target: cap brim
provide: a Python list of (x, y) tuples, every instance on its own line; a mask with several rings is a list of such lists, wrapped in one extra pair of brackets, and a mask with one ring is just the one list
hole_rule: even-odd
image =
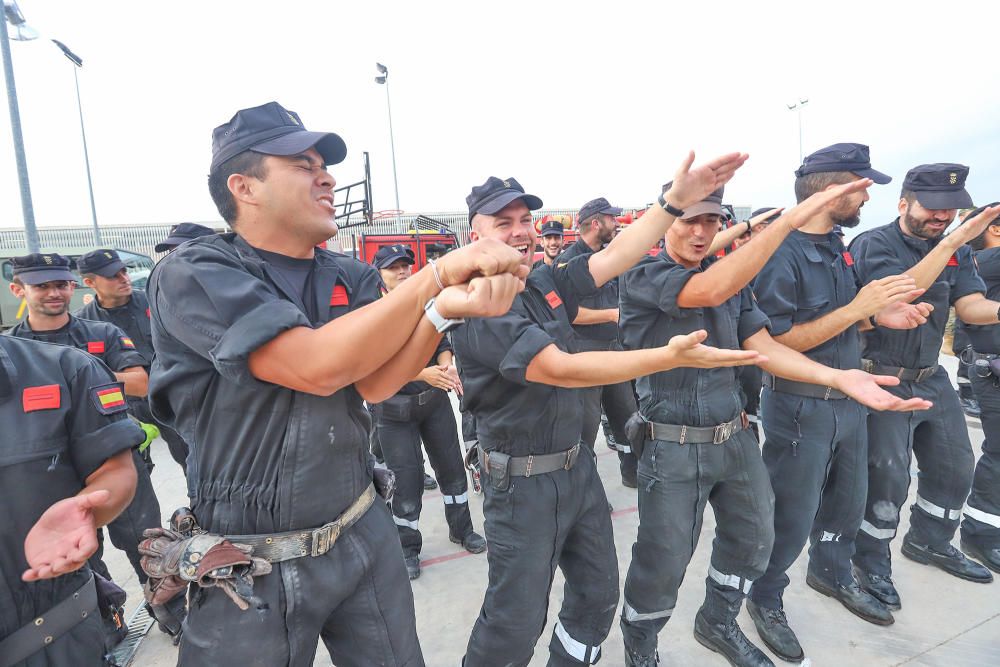
[(944, 210), (970, 208), (973, 206), (973, 201), (968, 192), (963, 189), (956, 191), (915, 191), (914, 194), (918, 202), (925, 208), (929, 210)]
[(117, 273), (126, 268), (123, 262), (119, 260), (114, 260), (108, 264), (90, 272), (103, 277), (108, 278), (114, 277)]
[(850, 172), (862, 178), (869, 178), (877, 184), (882, 185), (888, 184), (892, 181), (891, 177), (879, 171), (870, 168), (866, 169), (857, 170)]
[(696, 217), (700, 215), (709, 214), (724, 216), (725, 212), (720, 204), (711, 202), (703, 201), (690, 206), (685, 209), (683, 219), (688, 219)]
[(17, 276), (24, 284), (35, 285), (55, 281), (69, 281), (76, 282), (77, 277), (65, 269), (52, 269), (50, 270), (29, 271), (17, 274)]
[(541, 231), (540, 236), (565, 236), (564, 231), (550, 230), (546, 230), (542, 232)]
[(543, 204), (542, 200), (536, 196), (515, 191), (512, 190), (504, 193), (477, 209), (474, 213), (480, 213), (488, 215), (494, 215), (502, 210), (511, 203), (519, 199), (523, 200), (529, 210), (536, 210), (542, 208)]
[(322, 156), (326, 165), (333, 165), (341, 162), (345, 159), (347, 152), (346, 144), (340, 136), (334, 133), (314, 132), (303, 130), (285, 134), (249, 147), (252, 151), (269, 155), (284, 156), (296, 155), (314, 147)]
[(383, 269), (400, 260), (404, 259), (408, 261), (410, 265), (415, 265), (415, 258), (408, 253), (399, 253), (384, 259), (375, 264), (375, 268), (379, 269)]

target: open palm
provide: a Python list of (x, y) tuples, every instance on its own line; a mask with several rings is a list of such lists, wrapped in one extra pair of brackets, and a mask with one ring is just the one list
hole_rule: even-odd
[(45, 511), (26, 536), (24, 549), (29, 568), (21, 577), (26, 581), (56, 577), (80, 568), (92, 554), (96, 552), (98, 546), (93, 508), (101, 506), (110, 499), (110, 493), (104, 489), (90, 493), (58, 501)]

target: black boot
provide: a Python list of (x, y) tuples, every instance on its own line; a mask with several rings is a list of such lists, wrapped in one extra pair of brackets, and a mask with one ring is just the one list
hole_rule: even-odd
[(406, 557), (404, 560), (407, 571), (408, 577), (411, 581), (420, 577), (421, 571), (420, 561), (419, 556), (413, 555), (415, 556)]
[(883, 603), (889, 609), (895, 611), (901, 609), (901, 599), (890, 576), (874, 574), (863, 570), (854, 565), (853, 572), (854, 576), (861, 588)]
[(659, 659), (658, 652), (654, 651), (652, 655), (645, 655), (634, 652), (625, 646), (625, 667), (656, 667), (660, 664)]
[(486, 550), (487, 546), (486, 539), (474, 531), (471, 531), (461, 538), (449, 534), (449, 540), (454, 543), (462, 545), (464, 549), (473, 554), (479, 554)]
[(1000, 573), (1000, 548), (983, 548), (964, 538), (961, 541), (961, 549), (968, 555), (977, 560), (987, 567), (995, 572)]
[(748, 612), (756, 627), (761, 638), (771, 651), (784, 660), (791, 662), (801, 662), (804, 657), (804, 653), (796, 636), (789, 626), (784, 612), (781, 608), (773, 609), (758, 606), (748, 597), (746, 604)]
[(959, 578), (978, 583), (990, 583), (993, 579), (991, 572), (985, 567), (974, 561), (967, 559), (964, 554), (949, 544), (940, 549), (925, 545), (917, 544), (912, 537), (912, 532), (908, 532), (903, 541), (901, 551), (904, 556), (919, 563), (932, 565)]
[(737, 624), (735, 618), (719, 622), (712, 622), (705, 618), (704, 607), (696, 616), (694, 628), (695, 639), (705, 647), (724, 656), (733, 667), (774, 667), (774, 663), (757, 647), (749, 641)]
[(838, 600), (844, 607), (857, 616), (876, 625), (888, 626), (894, 623), (894, 618), (888, 608), (883, 602), (860, 586), (856, 581), (852, 581), (845, 585), (841, 585), (824, 581), (808, 570), (806, 581), (807, 585), (822, 594)]

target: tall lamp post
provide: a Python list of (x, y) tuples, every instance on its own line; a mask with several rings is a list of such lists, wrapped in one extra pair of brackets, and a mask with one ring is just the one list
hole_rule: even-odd
[(93, 225), (94, 239), (94, 244), (100, 246), (102, 242), (97, 216), (89, 160), (89, 156), (86, 137), (78, 77), (78, 70), (82, 68), (83, 62), (81, 58), (73, 52), (64, 44), (57, 40), (51, 40), (74, 66), (73, 70), (77, 98), (83, 148)]
[(13, 32), (10, 38), (16, 41), (27, 41), (37, 38), (38, 33), (26, 24), (24, 17), (14, 0), (3, 0), (4, 16), (3, 24), (0, 28), (0, 49), (2, 56), (11, 128), (13, 139), (27, 247), (29, 253), (37, 253), (40, 249), (40, 240), (35, 222), (18, 104), (8, 34), (8, 23)]
[(374, 78), (376, 83), (385, 86), (386, 94), (391, 147), (394, 183), (396, 208), (397, 211), (401, 210), (399, 205), (397, 172), (396, 167), (396, 160), (394, 146), (394, 140), (392, 124), (391, 107), (388, 83), (388, 68), (384, 65), (376, 62), (376, 66), (381, 75)]
[(810, 101), (806, 98), (802, 98), (796, 103), (786, 105), (788, 109), (797, 111), (798, 123), (799, 147), (799, 163), (802, 164), (803, 154), (802, 129), (802, 108)]

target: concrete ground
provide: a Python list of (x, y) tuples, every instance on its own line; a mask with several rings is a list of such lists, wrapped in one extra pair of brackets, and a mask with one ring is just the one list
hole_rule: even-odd
[[(1000, 664), (1000, 582), (988, 585), (964, 582), (931, 567), (915, 564), (899, 554), (900, 538), (893, 542), (894, 578), (904, 603), (894, 625), (885, 629), (865, 622), (846, 611), (838, 602), (815, 593), (804, 584), (806, 559), (800, 557), (789, 572), (792, 582), (785, 596), (786, 612), (799, 637), (810, 665), (975, 667)], [(486, 555), (470, 555), (449, 542), (439, 491), (425, 493), (421, 528), (424, 536), (423, 575), (413, 583), (419, 635), (428, 667), (454, 667), (459, 665), (488, 581)], [(659, 648), (662, 666), (726, 666), (726, 660), (700, 646), (691, 635), (694, 616), (701, 603), (715, 522), (711, 511), (706, 512), (703, 537), (693, 558), (674, 613), (660, 637)], [(628, 567), (638, 521), (635, 491), (621, 486), (616, 456), (606, 448), (599, 434), (599, 468), (611, 503), (622, 584)], [(162, 440), (155, 442), (153, 455), (157, 465), (152, 476), (166, 519), (174, 508), (186, 504), (182, 472), (172, 461)], [(142, 667), (163, 667), (176, 664), (176, 651), (167, 637), (154, 628), (143, 643), (133, 664)], [(141, 601), (141, 589), (123, 554), (111, 548), (106, 552), (112, 573), (129, 592), (128, 613)], [(537, 645), (532, 667), (546, 664), (548, 643), (562, 596), (561, 576), (553, 588), (547, 626)], [(621, 634), (616, 620), (603, 649), (601, 664), (612, 667), (624, 664)], [(969, 433), (978, 457), (983, 435), (978, 420), (968, 419)], [(738, 621), (750, 639), (763, 648), (753, 624), (744, 609)], [(474, 524), (482, 532), (481, 497), (470, 496)], [(323, 667), (332, 664), (321, 646), (314, 664)], [(909, 512), (904, 510), (899, 537), (907, 530)], [(942, 356), (942, 362), (954, 372), (955, 358)]]

